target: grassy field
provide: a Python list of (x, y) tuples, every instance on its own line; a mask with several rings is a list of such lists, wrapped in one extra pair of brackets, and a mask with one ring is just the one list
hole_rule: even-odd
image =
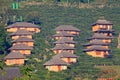
[(103, 70), (106, 69), (111, 69), (115, 70), (120, 76), (120, 66), (114, 66), (116, 65), (112, 66), (96, 66), (96, 68), (99, 68)]

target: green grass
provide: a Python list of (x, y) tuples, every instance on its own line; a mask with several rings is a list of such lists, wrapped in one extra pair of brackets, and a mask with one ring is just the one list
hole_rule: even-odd
[(114, 65), (112, 66), (97, 66), (95, 67), (103, 70), (106, 69), (111, 69), (115, 70), (120, 76), (120, 66), (116, 66)]

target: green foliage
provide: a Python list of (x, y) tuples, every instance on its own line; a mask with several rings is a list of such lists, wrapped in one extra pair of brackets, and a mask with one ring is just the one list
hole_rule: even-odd
[(0, 27), (0, 54), (2, 54), (6, 53), (6, 52), (9, 47), (9, 45), (7, 41), (6, 40), (7, 35), (3, 27)]

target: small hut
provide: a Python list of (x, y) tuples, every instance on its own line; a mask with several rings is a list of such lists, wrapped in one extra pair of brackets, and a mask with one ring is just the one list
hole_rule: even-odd
[(19, 30), (15, 32), (10, 34), (11, 37), (12, 35), (12, 39), (15, 40), (19, 38), (20, 37), (26, 37), (32, 39), (32, 35), (34, 34), (26, 30), (22, 29), (20, 30)]
[(26, 37), (20, 37), (17, 39), (12, 41), (13, 45), (13, 46), (19, 44), (25, 44), (25, 45), (33, 47), (34, 45), (34, 40)]
[(64, 31), (61, 32), (54, 35), (52, 36), (55, 37), (56, 40), (59, 40), (63, 38), (64, 37), (66, 37), (70, 39), (71, 40), (73, 40), (74, 35), (68, 33)]
[(15, 22), (17, 23), (13, 23), (13, 24), (6, 27), (4, 28), (9, 32), (15, 32), (21, 29), (22, 29), (32, 32), (36, 33), (40, 32), (40, 27), (34, 24), (26, 22)]
[(108, 49), (108, 45), (110, 45), (108, 43), (104, 43), (102, 40), (97, 39), (90, 41), (90, 42), (83, 45), (83, 46), (87, 47), (87, 49), (92, 47), (94, 45), (99, 45), (103, 46)]
[(12, 52), (10, 53), (6, 56), (4, 58), (6, 65), (23, 65), (24, 64), (25, 56), (23, 55), (19, 52)]
[(103, 19), (104, 20), (98, 20), (94, 23), (92, 25), (92, 31), (96, 33), (102, 33), (106, 35), (107, 36), (112, 36), (112, 33), (115, 31), (112, 29), (113, 23), (107, 20)]
[(65, 51), (61, 52), (61, 53), (56, 55), (51, 58), (54, 58), (59, 59), (59, 58), (64, 61), (68, 63), (76, 63), (77, 61), (77, 57), (79, 57), (74, 54), (72, 54), (66, 51)]
[(52, 49), (55, 54), (59, 54), (64, 51), (67, 51), (71, 53), (71, 54), (75, 54), (74, 53), (75, 48), (73, 47), (68, 46), (64, 44), (60, 44), (62, 45), (57, 45)]
[(67, 45), (71, 47), (75, 47), (75, 43), (77, 43), (75, 41), (68, 39), (70, 38), (64, 37), (59, 40), (54, 42), (55, 45), (59, 45), (63, 44)]
[(18, 53), (18, 50), (21, 54), (26, 55), (30, 55), (31, 53), (31, 51), (33, 48), (24, 44), (19, 44), (15, 45), (8, 49), (12, 52), (16, 52), (17, 51)]
[(64, 61), (63, 60), (54, 58), (55, 59), (52, 59), (43, 64), (45, 68), (49, 70), (50, 71), (58, 72), (59, 71), (66, 70), (67, 69), (67, 65), (69, 65)]
[(95, 34), (91, 37), (87, 39), (91, 41), (97, 39), (101, 40), (105, 43), (111, 43), (113, 38), (113, 37), (106, 36), (102, 33), (93, 33)]
[(90, 55), (94, 57), (101, 57), (102, 58), (110, 56), (109, 55), (110, 50), (103, 47), (104, 46), (98, 45), (94, 45), (89, 48), (82, 51), (86, 52), (89, 56)]
[(79, 29), (71, 25), (62, 25), (58, 26), (55, 30), (56, 30), (56, 33), (61, 33), (59, 32), (65, 31), (70, 34), (74, 35), (78, 35), (80, 31)]

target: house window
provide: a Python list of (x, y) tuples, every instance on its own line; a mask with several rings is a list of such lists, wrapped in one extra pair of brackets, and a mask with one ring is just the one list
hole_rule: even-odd
[(14, 64), (14, 60), (9, 60), (9, 64)]
[(108, 39), (107, 41), (106, 39), (105, 43), (109, 43)]
[(96, 51), (96, 55), (100, 55), (102, 53), (100, 51)]
[(70, 53), (73, 53), (73, 50), (69, 50)]
[(20, 59), (15, 59), (15, 63), (18, 64), (22, 63), (21, 62)]
[(67, 69), (67, 66), (62, 66), (62, 68), (63, 70)]
[(56, 54), (58, 54), (60, 50), (56, 50)]
[(71, 61), (70, 57), (69, 59), (68, 57), (68, 63), (72, 62)]
[(76, 58), (72, 58), (72, 62), (76, 62)]
[(98, 26), (100, 27), (101, 30), (103, 27), (103, 25)]
[(108, 25), (108, 30), (110, 30), (110, 25)]

